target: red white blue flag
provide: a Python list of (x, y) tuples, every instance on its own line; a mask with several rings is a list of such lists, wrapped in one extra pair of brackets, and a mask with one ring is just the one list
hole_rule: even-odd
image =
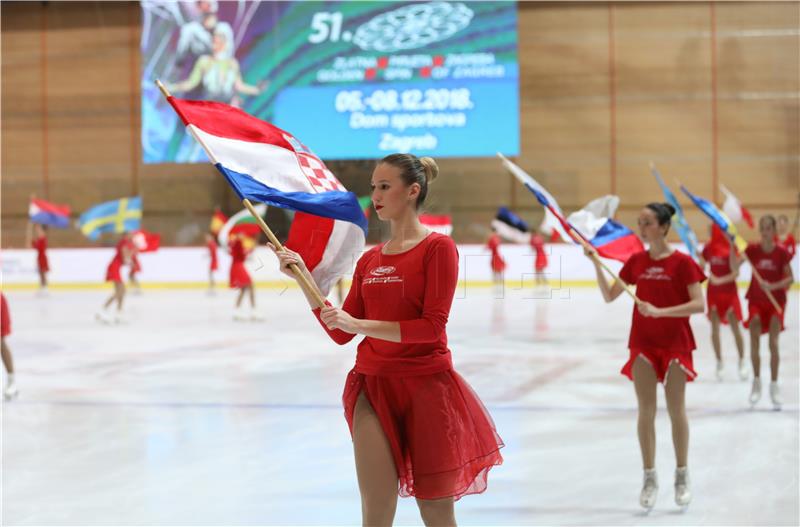
[(31, 222), (58, 228), (68, 228), (70, 224), (70, 207), (63, 205), (59, 205), (38, 199), (31, 199), (29, 206), (29, 218)]
[(327, 295), (330, 287), (341, 277), (350, 271), (363, 250), (367, 227), (367, 220), (355, 194), (347, 191), (334, 175), (316, 155), (291, 134), (229, 105), (207, 101), (192, 101), (169, 97), (169, 101), (186, 126), (206, 150), (209, 157), (240, 198), (296, 211), (286, 246), (300, 253), (323, 294)]

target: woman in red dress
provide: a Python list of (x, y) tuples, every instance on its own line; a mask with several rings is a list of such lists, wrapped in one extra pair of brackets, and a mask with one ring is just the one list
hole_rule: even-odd
[[(114, 291), (111, 296), (105, 303), (102, 311), (96, 313), (96, 319), (101, 322), (106, 323), (114, 322), (119, 323), (123, 321), (121, 313), (126, 292), (125, 284), (122, 278), (121, 269), (123, 265), (130, 265), (133, 251), (133, 244), (130, 233), (125, 232), (116, 245), (116, 251), (114, 256), (108, 266), (105, 279), (108, 282), (112, 282), (114, 286)], [(109, 316), (108, 311), (111, 306), (115, 301), (117, 304), (117, 309), (113, 319)]]
[[(350, 291), (341, 309), (330, 306), (313, 310), (325, 329), (337, 344), (346, 344), (358, 334), (365, 336), (358, 346), (355, 368), (348, 375), (343, 395), (344, 412), (352, 435), (364, 525), (391, 525), (399, 496), (415, 496), (425, 525), (455, 525), (454, 501), (465, 495), (485, 491), (489, 469), (503, 462), (499, 450), (503, 444), (487, 411), (470, 386), (454, 371), (447, 343), (446, 326), (458, 278), (458, 253), (452, 238), (427, 231), (418, 220), (417, 209), (425, 200), (429, 183), (439, 172), (433, 159), (394, 153), (378, 163), (372, 175), (372, 199), (379, 219), (391, 222), (392, 239), (367, 251), (358, 261)], [(297, 253), (288, 250), (277, 252), (282, 272), (294, 277), (287, 267), (296, 263), (312, 285), (314, 280)], [(310, 292), (303, 290), (312, 306), (316, 305)]]
[(47, 291), (47, 274), (49, 271), (49, 263), (47, 255), (47, 242), (46, 227), (39, 224), (28, 224), (32, 226), (33, 234), (30, 243), (31, 247), (37, 251), (37, 269), (40, 280), (40, 292), (43, 293)]
[(700, 263), (702, 267), (709, 266), (709, 282), (707, 290), (707, 314), (712, 326), (712, 344), (716, 358), (716, 373), (718, 380), (722, 381), (723, 363), (721, 354), (720, 331), (721, 324), (729, 325), (733, 334), (738, 354), (738, 372), (741, 380), (747, 380), (748, 370), (744, 355), (744, 345), (740, 327), (743, 317), (736, 282), (742, 259), (738, 254), (730, 238), (714, 223), (711, 229), (711, 240), (702, 250)]
[(234, 315), (234, 320), (247, 320), (241, 310), (241, 305), (245, 294), (248, 294), (251, 307), (251, 320), (261, 320), (255, 310), (255, 302), (254, 285), (250, 275), (245, 266), (245, 262), (248, 255), (247, 249), (245, 248), (243, 235), (237, 234), (231, 234), (229, 241), (229, 250), (232, 258), (229, 276), (229, 287), (233, 289), (239, 289), (239, 294), (236, 301)]
[(487, 247), (491, 252), (491, 259), (490, 263), (493, 277), (493, 284), (495, 291), (495, 296), (502, 296), (503, 288), (504, 283), (503, 278), (503, 273), (506, 267), (506, 263), (500, 254), (499, 249), (501, 242), (500, 236), (496, 233), (496, 229), (492, 226), (492, 233), (487, 242)]
[[(745, 251), (750, 263), (760, 276), (761, 280), (757, 279), (754, 275), (746, 294), (748, 302), (748, 318), (744, 326), (750, 329), (751, 357), (754, 378), (749, 402), (754, 405), (760, 400), (762, 387), (760, 377), (760, 336), (769, 333), (770, 365), (771, 373), (770, 394), (773, 406), (777, 411), (782, 405), (778, 384), (779, 356), (779, 334), (784, 328), (784, 318), (788, 289), (794, 281), (791, 263), (792, 258), (788, 251), (776, 244), (776, 220), (772, 215), (765, 215), (759, 220), (760, 243), (750, 244)], [(781, 308), (780, 314), (775, 308), (767, 296), (765, 290), (770, 292)]]
[(530, 240), (530, 244), (535, 253), (535, 261), (534, 265), (535, 277), (535, 287), (547, 287), (548, 285), (545, 273), (548, 264), (548, 260), (544, 244), (544, 238), (538, 230), (534, 230), (531, 234)]
[(215, 237), (211, 232), (205, 234), (206, 246), (209, 252), (209, 294), (214, 294), (215, 287), (214, 272), (218, 270), (218, 246)]
[[(675, 209), (667, 203), (650, 203), (640, 213), (638, 222), (641, 238), (649, 244), (649, 249), (632, 255), (620, 270), (620, 278), (627, 284), (636, 285), (636, 294), (641, 302), (634, 307), (629, 342), (629, 358), (621, 372), (633, 381), (638, 403), (638, 435), (644, 470), (644, 480), (640, 498), (640, 505), (649, 510), (655, 505), (658, 487), (655, 465), (657, 384), (663, 382), (672, 429), (672, 435), (677, 465), (675, 476), (675, 502), (685, 508), (691, 500), (687, 467), (689, 439), (688, 423), (685, 406), (685, 385), (696, 377), (693, 365), (692, 352), (696, 347), (689, 321), (689, 315), (703, 312), (704, 304), (701, 283), (706, 278), (699, 266), (687, 255), (672, 249), (665, 241)], [(595, 253), (593, 258), (598, 282), (605, 301), (610, 303), (621, 294), (625, 286), (619, 281), (609, 284)]]
[(9, 347), (6, 341), (6, 337), (11, 334), (11, 324), (10, 313), (6, 298), (0, 291), (0, 347), (3, 364), (7, 373), (7, 379), (3, 394), (5, 399), (11, 399), (17, 396), (19, 392), (14, 380), (14, 368), (12, 355)]

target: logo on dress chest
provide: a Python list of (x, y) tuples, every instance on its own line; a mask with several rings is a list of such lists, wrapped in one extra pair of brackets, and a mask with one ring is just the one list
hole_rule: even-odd
[(667, 281), (671, 280), (671, 277), (665, 273), (665, 269), (660, 266), (653, 266), (646, 269), (642, 275), (640, 279), (649, 280)]
[(381, 266), (371, 269), (369, 272), (370, 277), (365, 278), (362, 282), (363, 285), (398, 283), (403, 282), (403, 276), (392, 275), (396, 270), (396, 268), (392, 266)]

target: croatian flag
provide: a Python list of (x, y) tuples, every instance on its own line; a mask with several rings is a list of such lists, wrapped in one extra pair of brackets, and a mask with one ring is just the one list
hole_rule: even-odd
[(554, 230), (563, 240), (567, 240), (571, 238), (563, 226), (563, 214), (555, 198), (540, 184), (518, 166), (499, 153), (497, 154), (507, 169), (532, 193), (539, 193), (543, 195), (551, 205), (552, 209), (546, 208), (545, 213), (545, 217), (540, 228), (543, 232), (550, 233)]
[(63, 205), (59, 205), (38, 199), (31, 199), (29, 206), (29, 218), (31, 222), (58, 228), (68, 228), (70, 224), (70, 207)]
[(744, 220), (751, 229), (755, 227), (753, 217), (747, 208), (745, 208), (735, 195), (728, 190), (724, 185), (720, 184), (720, 188), (726, 197), (722, 210), (735, 224)]
[(330, 288), (339, 278), (349, 272), (363, 251), (367, 227), (367, 220), (354, 193), (347, 191), (319, 158), (291, 134), (229, 105), (207, 101), (193, 101), (168, 97), (170, 103), (186, 126), (205, 149), (212, 162), (241, 198), (296, 211), (286, 246), (300, 254), (323, 294), (327, 295)]
[(567, 222), (587, 241), (595, 248), (600, 256), (624, 262), (633, 254), (644, 250), (644, 246), (638, 237), (626, 226), (613, 220), (613, 216), (619, 203), (619, 197), (609, 195), (592, 201), (582, 209), (569, 215)]
[(733, 221), (713, 203), (694, 195), (685, 187), (681, 185), (681, 189), (701, 211), (709, 217), (735, 244), (741, 254), (747, 247), (747, 242), (738, 233)]

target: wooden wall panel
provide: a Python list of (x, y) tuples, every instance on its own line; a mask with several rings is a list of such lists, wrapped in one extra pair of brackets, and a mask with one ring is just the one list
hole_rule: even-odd
[[(641, 204), (662, 198), (647, 163), (654, 160), (671, 186), (677, 177), (699, 193), (712, 198), (716, 181), (725, 183), (759, 213), (793, 213), (800, 180), (800, 2), (704, 3), (645, 2), (612, 4), (600, 3), (522, 2), (518, 6), (521, 155), (515, 160), (551, 190), (565, 209), (574, 209), (614, 189), (623, 198), (619, 218), (633, 226)], [(21, 245), (29, 194), (47, 189), (51, 200), (71, 204), (78, 213), (91, 203), (139, 192), (145, 201), (145, 227), (161, 232), (167, 245), (199, 243), (215, 204), (230, 212), (239, 208), (233, 193), (209, 165), (140, 164), (138, 55), (140, 6), (129, 2), (2, 2), (2, 246)], [(453, 215), (458, 241), (482, 241), (498, 205), (510, 205), (529, 221), (539, 223), (543, 213), (532, 197), (503, 170), (497, 159), (440, 159), (441, 177), (432, 188), (427, 209)], [(343, 183), (360, 196), (367, 194), (374, 161), (331, 162)], [(51, 232), (51, 245), (88, 245), (76, 231)], [(707, 221), (688, 205), (688, 217), (703, 239)], [(380, 239), (381, 229), (373, 220), (371, 240)]]

